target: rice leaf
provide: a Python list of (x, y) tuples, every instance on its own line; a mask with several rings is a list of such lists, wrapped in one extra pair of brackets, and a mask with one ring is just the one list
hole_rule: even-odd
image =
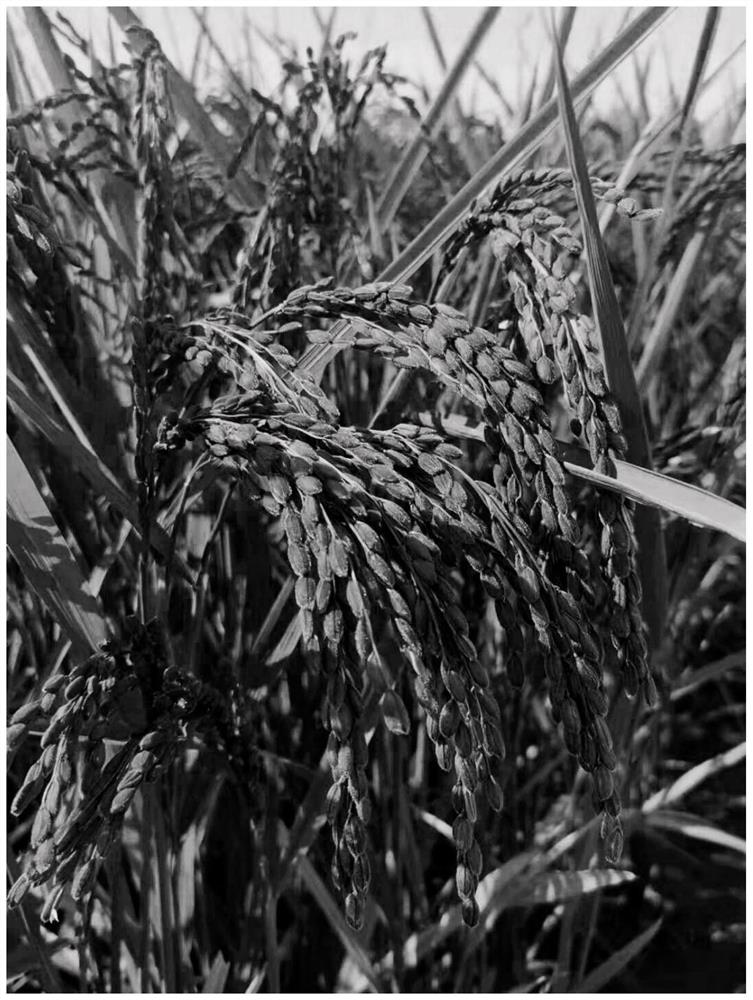
[[(489, 185), (511, 170), (537, 147), (556, 124), (557, 116), (557, 102), (552, 99), (513, 137), (484, 166), (381, 275), (381, 281), (403, 281), (416, 271), (438, 246), (454, 229), (473, 203)], [(652, 32), (672, 10), (658, 7), (642, 11), (578, 76), (574, 81), (571, 89), (573, 102), (577, 103), (589, 95), (640, 42)]]
[(224, 957), (221, 952), (218, 952), (213, 961), (208, 975), (205, 981), (202, 989), (202, 993), (207, 994), (220, 994), (224, 992), (230, 968), (230, 964)]
[(646, 821), (649, 826), (671, 832), (678, 833), (684, 836), (728, 849), (746, 855), (746, 841), (723, 830), (701, 817), (691, 814), (673, 810), (659, 809), (649, 814)]
[[(27, 938), (31, 946), (24, 971), (27, 972), (32, 965), (35, 956), (38, 962), (42, 981), (47, 993), (62, 994), (64, 989), (61, 979), (53, 963), (53, 955), (64, 945), (61, 941), (53, 944), (43, 939), (37, 915), (29, 913), (31, 909), (29, 897), (21, 900), (18, 908)], [(15, 859), (10, 848), (6, 853), (6, 868), (11, 886), (15, 883), (22, 871)], [(12, 939), (9, 932), (9, 946)], [(10, 976), (10, 968), (6, 972)]]
[[(379, 280), (401, 282), (410, 277), (456, 228), (473, 203), (489, 186), (531, 154), (557, 123), (557, 102), (551, 99), (532, 119), (490, 159), (379, 276)], [(631, 23), (578, 75), (572, 86), (572, 98), (576, 103), (588, 96), (640, 42), (646, 38), (670, 12), (671, 8), (656, 7), (641, 11)], [(326, 346), (311, 346), (298, 363), (303, 372), (315, 372), (318, 376), (342, 348), (337, 342)]]
[(674, 680), (670, 698), (671, 702), (679, 700), (695, 690), (703, 684), (717, 679), (731, 670), (740, 669), (745, 669), (746, 661), (746, 650), (742, 649), (719, 660), (693, 671), (688, 676), (684, 673)]
[(637, 342), (644, 323), (650, 296), (658, 271), (659, 255), (672, 221), (675, 198), (675, 182), (676, 174), (688, 143), (692, 115), (699, 93), (699, 88), (716, 32), (720, 8), (708, 7), (680, 115), (679, 138), (674, 146), (665, 183), (662, 201), (662, 212), (655, 229), (647, 265), (642, 274), (634, 296), (629, 324), (629, 338), (631, 343)]
[[(666, 115), (655, 115), (645, 126), (639, 138), (629, 153), (617, 178), (615, 186), (626, 189), (643, 165), (647, 157), (660, 141), (674, 126), (681, 114), (681, 109), (676, 109)], [(715, 68), (706, 78), (700, 87), (699, 94), (703, 93), (718, 79), (737, 55), (743, 50), (745, 45), (744, 40), (727, 56)], [(599, 216), (600, 230), (603, 235), (616, 213), (616, 206), (611, 203), (603, 203)]]
[[(234, 151), (226, 138), (221, 134), (197, 100), (192, 87), (168, 62), (168, 84), (172, 101), (177, 114), (187, 122), (192, 138), (225, 172), (232, 162)], [(123, 31), (130, 26), (138, 30), (129, 33), (129, 42), (139, 54), (145, 50), (150, 37), (139, 19), (129, 7), (113, 7), (108, 8), (110, 15)], [(227, 179), (228, 190), (240, 204), (241, 209), (247, 210), (259, 206), (259, 186), (240, 168), (234, 176)]]
[[(564, 442), (558, 442), (563, 463), (568, 472), (601, 487), (610, 489), (641, 504), (649, 505), (681, 517), (694, 524), (723, 532), (741, 541), (746, 540), (746, 509), (699, 487), (672, 478), (664, 474), (642, 468), (621, 460), (615, 460), (616, 478), (600, 473), (590, 467), (587, 453)], [(479, 441), (484, 441), (482, 425), (473, 426), (463, 417), (449, 416), (442, 421), (443, 428), (451, 435)]]
[(296, 615), (289, 623), (283, 635), (265, 660), (265, 666), (271, 667), (285, 660), (292, 655), (298, 643), (301, 634), (298, 616)]
[[(454, 905), (445, 911), (439, 920), (423, 930), (410, 935), (404, 942), (402, 960), (405, 968), (415, 968), (424, 958), (438, 947), (449, 937), (464, 927), (460, 905)], [(478, 885), (476, 896), (479, 907), (483, 913), (497, 900), (503, 897), (513, 880), (524, 872), (534, 860), (535, 854), (529, 851), (520, 853), (484, 877)], [(390, 971), (394, 966), (394, 957), (391, 952), (380, 964), (381, 971)]]
[(348, 954), (365, 977), (371, 989), (375, 992), (381, 992), (377, 973), (357, 938), (346, 922), (338, 905), (311, 863), (305, 855), (298, 855), (296, 862), (297, 871), (303, 883), (315, 900)]
[(107, 639), (107, 631), (99, 603), (91, 594), (79, 567), (28, 471), (13, 444), (8, 437), (6, 455), (7, 495), (7, 545), (27, 581), (70, 639), (75, 656), (83, 658), (88, 655)]
[(483, 12), (450, 71), (445, 78), (443, 85), (421, 123), (420, 130), (409, 144), (394, 169), (376, 206), (379, 231), (384, 231), (392, 221), (406, 192), (417, 174), (428, 152), (427, 140), (435, 135), (477, 50), (500, 11), (500, 7), (486, 7)]
[[(627, 445), (626, 458), (634, 465), (648, 469), (652, 467), (651, 455), (641, 404), (619, 307), (603, 242), (600, 234), (595, 202), (558, 41), (553, 37), (556, 58), (558, 101), (565, 134), (568, 161), (573, 177), (577, 204), (582, 226), (597, 333), (607, 379), (614, 399), (619, 409)], [(638, 548), (638, 569), (643, 590), (642, 609), (655, 648), (659, 646), (664, 632), (668, 595), (666, 554), (660, 517), (655, 510), (643, 508), (636, 513), (635, 526)]]
[(85, 413), (92, 414), (97, 411), (93, 400), (86, 390), (76, 384), (65, 368), (59, 356), (53, 349), (30, 312), (21, 302), (16, 293), (11, 290), (7, 302), (8, 320), (7, 329), (13, 344), (42, 380), (79, 441), (88, 444), (89, 440), (89, 428), (84, 428), (76, 415)]
[[(484, 937), (503, 911), (512, 907), (527, 907), (543, 904), (551, 905), (635, 880), (634, 874), (623, 871), (596, 869), (572, 872), (545, 872), (531, 873), (529, 867), (538, 865), (537, 856), (532, 852), (523, 852), (484, 877), (479, 884), (476, 895), (481, 913), (479, 927), (472, 932), (471, 947)], [(413, 934), (406, 940), (403, 951), (403, 961), (406, 968), (413, 968), (450, 936), (463, 928), (460, 905), (456, 905), (445, 911), (439, 921), (422, 931)], [(394, 959), (390, 953), (380, 966), (384, 972), (393, 967)]]
[(645, 949), (662, 926), (663, 918), (659, 918), (648, 928), (633, 939), (585, 977), (574, 992), (583, 993), (593, 993), (598, 992), (620, 973), (627, 965)]
[(246, 88), (242, 80), (228, 58), (223, 47), (216, 39), (210, 29), (204, 9), (190, 8), (200, 27), (200, 33), (197, 46), (202, 39), (206, 39), (210, 47), (218, 56), (229, 81), (233, 86), (238, 99), (245, 102), (247, 98)]
[[(6, 80), (8, 107), (10, 113), (16, 115), (24, 104), (31, 104), (33, 100), (33, 95), (25, 77), (21, 55), (10, 18), (6, 22), (6, 59), (7, 65)], [(21, 127), (21, 134), (26, 137), (26, 127)]]
[(40, 7), (27, 7), (24, 11), (27, 24), (39, 56), (40, 63), (44, 68), (55, 92), (75, 89), (73, 77), (54, 36), (48, 17), (44, 9)]
[(617, 885), (634, 881), (636, 876), (627, 871), (611, 869), (589, 869), (581, 871), (566, 871), (548, 872), (526, 879), (524, 885), (519, 891), (511, 890), (512, 902), (508, 902), (507, 906), (531, 906), (539, 904), (551, 904), (563, 902)]
[(245, 992), (247, 994), (252, 994), (260, 992), (260, 989), (266, 976), (266, 965), (265, 965), (253, 975)]
[(636, 377), (639, 387), (645, 393), (654, 377), (661, 371), (661, 361), (682, 309), (687, 301), (687, 293), (704, 249), (708, 241), (710, 230), (701, 228), (693, 234), (684, 250), (673, 276), (668, 286), (657, 317), (645, 341), (639, 362), (636, 368)]
[[(182, 838), (179, 851), (177, 852), (175, 877), (177, 901), (177, 909), (180, 915), (180, 925), (183, 930), (188, 930), (192, 927), (195, 916), (196, 901), (195, 896), (195, 872), (196, 860), (199, 855), (199, 831), (196, 823), (192, 823)], [(218, 954), (215, 959), (212, 968), (222, 956)], [(205, 982), (204, 992), (208, 992)], [(212, 974), (210, 970), (209, 980)]]
[[(85, 445), (53, 417), (33, 398), (20, 380), (10, 370), (7, 374), (7, 391), (9, 401), (18, 414), (36, 428), (60, 454), (64, 455), (81, 473), (95, 490), (103, 496), (133, 527), (135, 534), (140, 537), (138, 526), (138, 508), (135, 500), (131, 499), (116, 478), (90, 446)], [(151, 533), (151, 543), (157, 552), (165, 558), (171, 553), (171, 539), (160, 525), (153, 525)], [(174, 563), (183, 577), (193, 584), (194, 577), (182, 558), (174, 556)]]
[(606, 488), (612, 489), (640, 504), (649, 505), (680, 516), (693, 524), (721, 531), (741, 541), (746, 541), (746, 509), (701, 488), (621, 460), (615, 461), (616, 480), (604, 475), (581, 464), (566, 460), (564, 464), (566, 469), (574, 475)]
[[(559, 51), (564, 52), (570, 35), (577, 7), (563, 7), (558, 32)], [(552, 59), (539, 102), (539, 107), (544, 106), (553, 96), (557, 72), (557, 59), (555, 53)]]
[[(462, 136), (458, 146), (458, 150), (470, 172), (475, 173), (481, 166), (480, 157), (472, 136), (469, 133), (458, 96), (455, 94), (450, 105), (454, 125), (458, 128)], [(421, 7), (420, 10), (422, 15), (441, 70), (444, 75), (447, 71), (447, 63), (437, 30), (429, 7)]]
[(661, 790), (653, 795), (644, 803), (642, 811), (646, 814), (679, 800), (692, 791), (705, 781), (720, 771), (738, 764), (746, 758), (746, 746), (744, 742), (727, 751), (719, 754), (690, 769), (679, 778), (669, 787)]
[(263, 651), (294, 589), (294, 579), (290, 575), (280, 589), (254, 639), (251, 650), (251, 656), (259, 656)]

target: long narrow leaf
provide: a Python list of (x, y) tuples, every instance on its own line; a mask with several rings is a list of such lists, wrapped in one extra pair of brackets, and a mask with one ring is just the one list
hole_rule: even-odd
[[(188, 122), (192, 138), (225, 171), (233, 160), (234, 153), (227, 139), (221, 134), (197, 100), (192, 87), (172, 65), (168, 63), (168, 84), (172, 101), (177, 114)], [(109, 7), (109, 13), (122, 30), (132, 26), (138, 30), (130, 33), (129, 41), (139, 53), (144, 52), (149, 40), (149, 33), (145, 31), (139, 19), (129, 7)], [(227, 180), (228, 189), (246, 210), (258, 207), (260, 194), (257, 184), (240, 168), (233, 177)]]
[(670, 701), (677, 701), (696, 690), (703, 684), (721, 677), (729, 671), (737, 669), (744, 669), (746, 662), (746, 650), (742, 649), (719, 660), (693, 671), (688, 675), (684, 674), (675, 679), (670, 696)]
[(427, 139), (432, 137), (440, 126), (460, 83), (477, 50), (499, 12), (499, 7), (486, 7), (451, 70), (447, 74), (444, 83), (424, 118), (420, 129), (396, 165), (377, 204), (377, 214), (380, 230), (384, 231), (389, 225), (428, 152)]
[(636, 877), (631, 872), (613, 869), (589, 869), (578, 871), (568, 871), (546, 872), (525, 880), (519, 889), (513, 888), (511, 892), (511, 901), (506, 905), (528, 906), (560, 903), (618, 885), (634, 881)]
[[(403, 281), (410, 277), (434, 252), (441, 243), (454, 231), (473, 203), (496, 180), (511, 170), (533, 152), (557, 123), (557, 102), (551, 99), (523, 128), (498, 151), (476, 175), (465, 185), (379, 277), (381, 281)], [(645, 39), (671, 12), (672, 8), (657, 7), (644, 10), (576, 78), (571, 89), (573, 101), (577, 103), (587, 97), (641, 41)], [(335, 342), (325, 345), (312, 345), (303, 356), (299, 364), (303, 371), (320, 373), (342, 348), (342, 344)]]
[(74, 89), (74, 82), (72, 74), (55, 39), (47, 14), (42, 7), (25, 7), (24, 13), (27, 24), (41, 61), (54, 90), (58, 92)]
[(679, 834), (697, 840), (734, 851), (746, 855), (746, 842), (743, 838), (733, 835), (702, 818), (691, 814), (673, 810), (659, 809), (649, 814), (646, 820), (648, 826)]
[[(9, 371), (7, 378), (8, 399), (18, 414), (36, 428), (60, 454), (66, 457), (74, 467), (78, 469), (96, 491), (102, 495), (113, 508), (133, 525), (138, 537), (138, 505), (126, 492), (113, 474), (91, 448), (86, 446), (52, 416), (34, 399), (15, 375)], [(160, 525), (153, 525), (150, 541), (157, 552), (165, 558), (170, 554), (171, 539)], [(193, 583), (193, 575), (181, 557), (173, 556), (174, 562), (183, 577)]]
[[(570, 35), (577, 7), (563, 7), (558, 32), (559, 51), (563, 53)], [(540, 107), (545, 105), (553, 96), (557, 72), (557, 57), (555, 52), (552, 60), (539, 102)]]
[(722, 770), (734, 766), (744, 760), (746, 756), (746, 743), (743, 742), (729, 750), (713, 757), (692, 768), (675, 781), (672, 785), (654, 794), (644, 803), (642, 811), (647, 814), (659, 808), (678, 801), (705, 781)]
[[(470, 172), (475, 173), (482, 164), (482, 158), (467, 127), (459, 98), (456, 93), (451, 102), (451, 109), (453, 124), (458, 128), (461, 140), (458, 144), (458, 150)], [(447, 63), (430, 8), (422, 6), (420, 9), (441, 70), (444, 75), (447, 71)]]
[[(626, 159), (615, 184), (619, 188), (627, 188), (638, 172), (651, 152), (675, 125), (681, 114), (681, 109), (677, 109), (664, 116), (657, 116), (648, 123)], [(744, 50), (745, 42), (743, 41), (727, 56), (722, 60), (706, 78), (700, 88), (699, 93), (703, 93), (716, 81), (727, 68), (734, 58)], [(600, 229), (603, 234), (616, 213), (616, 206), (611, 203), (605, 203), (600, 210)]]
[[(98, 168), (90, 172), (89, 180), (92, 196), (97, 206), (97, 211), (105, 226), (115, 236), (116, 242), (123, 248), (128, 247), (132, 251), (135, 246), (134, 240), (135, 236), (133, 202), (129, 186), (122, 180)], [(45, 69), (52, 85), (53, 90), (59, 93), (76, 89), (74, 76), (59, 47), (44, 9), (40, 7), (26, 7), (25, 17), (42, 65)], [(64, 104), (58, 110), (58, 114), (69, 127), (79, 123), (76, 110), (71, 106)], [(84, 128), (77, 139), (82, 147), (95, 139), (95, 133), (90, 129)], [(113, 202), (112, 196), (108, 207), (103, 203), (106, 189), (113, 195), (117, 191), (118, 200), (127, 202), (122, 206)]]
[(576, 991), (581, 994), (598, 992), (613, 979), (636, 957), (645, 949), (662, 926), (663, 918), (659, 918), (643, 932), (635, 937), (626, 945), (586, 976), (579, 985)]
[(679, 138), (674, 146), (665, 184), (662, 202), (662, 212), (655, 229), (647, 265), (642, 274), (633, 298), (629, 327), (629, 337), (631, 344), (637, 341), (647, 312), (651, 289), (658, 271), (660, 253), (672, 223), (675, 198), (675, 178), (688, 142), (693, 110), (699, 94), (699, 87), (707, 62), (718, 24), (719, 8), (709, 6), (696, 53), (680, 115)]
[(636, 376), (639, 386), (645, 392), (655, 375), (659, 372), (662, 358), (683, 305), (687, 300), (687, 292), (694, 275), (697, 265), (708, 240), (709, 233), (707, 229), (699, 229), (692, 236), (685, 249), (667, 289), (659, 312), (644, 345), (640, 360), (636, 369)]
[[(746, 540), (746, 509), (700, 488), (662, 474), (635, 466), (628, 462), (620, 460), (615, 461), (615, 478), (600, 473), (590, 467), (588, 454), (581, 449), (558, 441), (561, 457), (568, 472), (601, 487), (610, 489), (642, 504), (646, 504), (682, 517), (694, 524), (723, 532), (741, 541)], [(482, 425), (472, 426), (465, 418), (451, 416), (442, 420), (443, 428), (451, 435), (478, 441), (484, 441)]]
[[(557, 123), (557, 102), (552, 99), (511, 139), (490, 160), (461, 190), (385, 271), (380, 277), (383, 281), (403, 281), (415, 272), (445, 238), (454, 230), (473, 202), (497, 179), (511, 170), (536, 148)], [(670, 12), (671, 8), (658, 7), (642, 11), (630, 25), (577, 77), (572, 86), (573, 101), (577, 103), (586, 98), (643, 39), (649, 35)]]
[[(608, 384), (619, 409), (627, 445), (626, 459), (639, 467), (652, 468), (651, 456), (642, 408), (609, 264), (600, 232), (596, 207), (559, 45), (552, 31), (556, 58), (558, 102), (564, 129), (568, 160), (573, 177), (577, 204), (582, 225), (597, 334)], [(665, 625), (668, 596), (667, 565), (661, 521), (656, 510), (641, 508), (634, 519), (639, 552), (638, 569), (643, 591), (642, 609), (655, 648), (660, 644)]]
[(377, 973), (371, 964), (364, 950), (342, 915), (340, 906), (336, 903), (331, 894), (311, 863), (305, 855), (299, 855), (296, 860), (298, 872), (304, 884), (317, 903), (326, 919), (341, 942), (346, 951), (366, 978), (373, 991), (380, 992)]
[(220, 951), (216, 955), (202, 989), (202, 993), (216, 995), (223, 993), (225, 988), (230, 968), (230, 964), (224, 957)]
[(583, 465), (565, 460), (564, 465), (567, 470), (577, 476), (593, 483), (616, 491), (640, 504), (649, 505), (680, 516), (696, 525), (724, 532), (741, 541), (746, 541), (746, 510), (727, 500), (696, 486), (679, 481), (660, 473), (641, 468), (621, 460), (615, 462), (616, 478), (611, 478)]
[[(473, 945), (483, 939), (503, 911), (513, 907), (527, 907), (543, 904), (553, 905), (596, 892), (615, 885), (633, 881), (636, 876), (626, 871), (594, 869), (574, 872), (530, 871), (539, 864), (533, 852), (524, 852), (488, 874), (479, 882), (476, 897), (481, 913), (479, 927), (473, 933)], [(404, 966), (411, 969), (463, 926), (460, 905), (455, 905), (446, 911), (437, 923), (407, 938), (403, 950)], [(387, 970), (393, 967), (393, 956), (389, 955), (382, 964), (382, 969)]]
[(107, 639), (107, 631), (99, 604), (89, 591), (82, 573), (27, 469), (11, 441), (7, 439), (6, 462), (7, 486), (7, 545), (27, 581), (70, 639), (75, 656), (86, 656)]

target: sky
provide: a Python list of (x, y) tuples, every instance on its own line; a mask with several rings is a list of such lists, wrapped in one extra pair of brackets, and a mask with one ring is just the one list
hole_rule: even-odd
[[(318, 20), (327, 20), (333, 8), (327, 7), (246, 7), (133, 7), (134, 12), (157, 34), (168, 57), (186, 74), (194, 59), (199, 29), (198, 13), (203, 11), (218, 46), (231, 64), (254, 65), (255, 83), (262, 91), (272, 89), (279, 79), (279, 59), (266, 40), (278, 34), (302, 54), (308, 44), (316, 46), (322, 35)], [(707, 7), (680, 7), (637, 49), (637, 56), (626, 59), (615, 76), (596, 90), (595, 107), (607, 112), (614, 105), (618, 85), (631, 101), (636, 95), (636, 65), (649, 65), (647, 96), (650, 111), (660, 113), (665, 106), (670, 85), (681, 96), (688, 82)], [(350, 47), (354, 60), (372, 46), (387, 43), (386, 68), (424, 86), (434, 95), (444, 79), (420, 7), (375, 7), (337, 7), (332, 36), (353, 30), (358, 36)], [(509, 103), (518, 108), (537, 64), (540, 81), (549, 66), (550, 47), (547, 24), (551, 8), (529, 6), (501, 8), (476, 57), (486, 73), (495, 79)], [(578, 6), (566, 53), (566, 67), (571, 77), (586, 65), (589, 59), (614, 37), (627, 16), (635, 16), (636, 8)], [(484, 9), (480, 7), (439, 7), (429, 8), (449, 65), (453, 61)], [(698, 103), (698, 118), (713, 121), (733, 92), (745, 84), (745, 53), (743, 48)], [(746, 7), (723, 7), (708, 67), (710, 73), (745, 39)], [(472, 67), (463, 82), (459, 95), (465, 111), (494, 117), (500, 101), (478, 71)], [(58, 8), (85, 35), (107, 51), (108, 39), (107, 14), (105, 6)], [(205, 86), (219, 88), (221, 60), (215, 52), (205, 50), (199, 76)], [(25, 31), (21, 9), (11, 10), (10, 23), (22, 45)]]

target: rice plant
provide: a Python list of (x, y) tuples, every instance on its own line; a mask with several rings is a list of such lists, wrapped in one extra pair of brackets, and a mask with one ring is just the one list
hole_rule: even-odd
[[(677, 804), (744, 759), (738, 667), (744, 664), (744, 144), (703, 145), (690, 128), (719, 13), (708, 13), (685, 100), (649, 133), (637, 113), (604, 154), (597, 126), (574, 111), (668, 13), (659, 7), (638, 13), (581, 75), (568, 81), (562, 56), (573, 16), (552, 27), (550, 79), (494, 154), (452, 102), (494, 14), (486, 11), (422, 121), (411, 82), (391, 73), (387, 45), (353, 62), (346, 34), (282, 59), (280, 87), (264, 95), (226, 61), (226, 91), (203, 102), (128, 8), (111, 9), (131, 59), (109, 66), (63, 14), (25, 10), (36, 52), (61, 86), (39, 98), (23, 72), (21, 48), (10, 44), (7, 145), (8, 449), (9, 989), (127, 992), (597, 991), (643, 963), (672, 917), (650, 861), (652, 843), (678, 837), (716, 846), (733, 869), (743, 849), (738, 815), (696, 813)], [(730, 708), (704, 761), (681, 749), (684, 710), (702, 730), (707, 709), (697, 691)], [(219, 48), (199, 10), (202, 43)]]

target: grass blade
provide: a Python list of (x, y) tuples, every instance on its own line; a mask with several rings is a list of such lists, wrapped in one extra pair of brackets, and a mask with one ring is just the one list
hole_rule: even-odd
[(74, 89), (73, 77), (54, 36), (48, 17), (43, 8), (39, 7), (27, 7), (24, 12), (26, 21), (39, 55), (41, 63), (45, 70), (54, 90), (58, 92)]
[[(137, 503), (131, 499), (113, 474), (92, 449), (84, 444), (45, 410), (31, 395), (20, 380), (10, 370), (7, 374), (7, 389), (9, 401), (18, 414), (37, 429), (59, 453), (65, 456), (84, 476), (95, 490), (134, 527), (135, 534), (139, 537)], [(152, 525), (151, 542), (156, 551), (165, 558), (170, 554), (171, 540), (166, 531), (158, 525)], [(183, 577), (193, 584), (193, 575), (181, 557), (173, 556), (174, 562)]]
[(678, 701), (695, 690), (703, 684), (721, 677), (730, 670), (745, 669), (746, 659), (746, 650), (742, 649), (704, 667), (699, 668), (688, 675), (684, 673), (675, 679), (673, 689), (670, 695), (670, 701)]
[(342, 915), (341, 908), (332, 897), (326, 886), (311, 863), (305, 855), (299, 855), (296, 860), (296, 866), (302, 881), (317, 903), (348, 954), (365, 977), (374, 992), (380, 992), (377, 973), (357, 939)]
[(518, 892), (512, 891), (510, 905), (527, 907), (542, 904), (553, 904), (560, 903), (613, 886), (633, 881), (637, 877), (630, 872), (613, 869), (589, 869), (580, 871), (566, 871), (546, 872), (525, 880), (525, 886)]
[(663, 918), (660, 918), (633, 939), (585, 977), (574, 992), (583, 993), (593, 993), (598, 992), (613, 979), (639, 954), (645, 949), (662, 926)]
[[(74, 76), (59, 47), (44, 9), (40, 7), (26, 7), (25, 16), (42, 65), (45, 69), (55, 92), (76, 90)], [(101, 169), (97, 169), (90, 175), (90, 182), (99, 211), (113, 229), (120, 245), (134, 249), (133, 228), (125, 224), (129, 216), (124, 217), (114, 204), (110, 206), (110, 212), (101, 201), (107, 187), (122, 194), (129, 189), (120, 179), (116, 179)], [(76, 122), (76, 113), (71, 107), (64, 105), (57, 110), (69, 128)], [(84, 129), (80, 137), (81, 145), (93, 140), (95, 134), (89, 129)], [(133, 220), (133, 208), (131, 204), (130, 220)]]
[(221, 952), (218, 952), (213, 962), (202, 989), (202, 993), (215, 995), (223, 993), (225, 988), (230, 968), (230, 963), (226, 961)]
[[(456, 93), (451, 102), (451, 111), (453, 120), (459, 131), (462, 138), (458, 145), (458, 150), (463, 158), (471, 174), (476, 172), (481, 166), (481, 158), (472, 137), (468, 131), (459, 98)], [(447, 63), (437, 30), (429, 7), (421, 7), (420, 9), (441, 70), (444, 75), (447, 71)]]
[[(468, 183), (464, 186), (411, 243), (378, 277), (383, 281), (404, 281), (420, 267), (455, 229), (477, 198), (496, 180), (530, 155), (557, 123), (557, 102), (551, 99), (510, 141), (506, 143)], [(589, 95), (599, 83), (609, 75), (619, 63), (667, 17), (672, 8), (656, 7), (641, 11), (632, 23), (628, 25), (574, 81), (571, 89), (573, 101), (577, 103)], [(312, 345), (301, 358), (300, 367), (303, 372), (321, 371), (343, 347), (339, 342), (323, 345)]]
[(671, 803), (678, 801), (705, 781), (723, 769), (736, 765), (746, 758), (746, 743), (743, 742), (727, 751), (711, 758), (692, 768), (675, 781), (672, 785), (656, 793), (645, 802), (642, 811), (646, 814)]
[[(381, 276), (382, 281), (401, 281), (410, 276), (433, 253), (436, 248), (456, 227), (475, 199), (479, 197), (491, 183), (510, 170), (533, 151), (557, 123), (557, 102), (551, 99), (464, 187)], [(588, 96), (593, 90), (670, 12), (670, 8), (650, 8), (639, 15), (573, 82), (572, 95), (576, 103)]]
[[(173, 105), (177, 114), (186, 120), (192, 137), (225, 172), (232, 162), (234, 151), (226, 138), (221, 134), (197, 100), (192, 87), (168, 61), (168, 84)], [(129, 42), (140, 55), (144, 51), (151, 36), (144, 28), (139, 19), (129, 7), (108, 7), (109, 13), (122, 30), (131, 27), (138, 29), (129, 33)], [(227, 182), (229, 193), (233, 194), (244, 210), (259, 206), (259, 187), (241, 168)]]
[[(723, 532), (741, 541), (746, 541), (746, 509), (701, 488), (672, 478), (664, 474), (642, 468), (621, 460), (615, 461), (616, 478), (609, 477), (591, 468), (589, 456), (583, 449), (558, 441), (561, 459), (568, 472), (598, 486), (610, 489), (641, 504), (649, 505), (681, 517), (696, 525)], [(480, 441), (484, 440), (482, 425), (471, 426), (464, 417), (450, 416), (442, 420), (442, 427), (452, 436)], [(430, 426), (432, 420), (424, 418), (423, 422)]]
[(583, 465), (568, 461), (564, 462), (565, 468), (573, 474), (596, 484), (616, 491), (640, 504), (649, 505), (680, 516), (696, 525), (724, 532), (741, 541), (746, 541), (746, 509), (699, 487), (676, 480), (668, 476), (619, 460), (615, 462), (617, 477), (613, 479)]
[[(30, 898), (28, 896), (19, 903), (20, 917), (30, 945), (32, 953), (36, 955), (39, 963), (40, 972), (46, 991), (56, 994), (60, 994), (64, 992), (63, 984), (57, 970), (54, 966), (50, 956), (51, 948), (42, 938), (39, 922), (36, 914), (31, 914)], [(13, 885), (22, 871), (13, 856), (9, 847), (6, 852), (6, 867), (9, 885)]]
[[(616, 181), (616, 187), (627, 188), (640, 169), (650, 152), (675, 124), (681, 113), (680, 108), (663, 117), (657, 116), (649, 121), (627, 158)], [(714, 71), (707, 76), (700, 88), (699, 94), (707, 90), (714, 81), (718, 80), (721, 74), (744, 48), (744, 40), (715, 67)], [(604, 203), (600, 213), (600, 229), (603, 234), (617, 211), (614, 204)]]
[(6, 457), (7, 491), (7, 545), (27, 581), (70, 639), (75, 656), (83, 658), (107, 639), (107, 631), (99, 603), (91, 594), (79, 567), (20, 456), (8, 437)]
[(709, 7), (696, 53), (680, 115), (679, 140), (674, 147), (665, 184), (662, 205), (663, 210), (655, 229), (647, 266), (643, 273), (634, 297), (629, 326), (629, 336), (631, 344), (637, 341), (648, 308), (650, 292), (656, 276), (660, 253), (673, 218), (675, 180), (676, 174), (688, 143), (689, 129), (692, 123), (692, 115), (699, 93), (699, 86), (706, 66), (718, 23), (719, 8)]
[[(565, 7), (562, 11), (558, 33), (559, 50), (564, 53), (571, 31), (575, 15), (577, 11), (577, 7)], [(557, 71), (556, 60), (556, 53), (553, 57), (544, 85), (539, 103), (539, 107), (543, 106), (550, 100), (553, 95)]]
[(660, 809), (651, 813), (647, 819), (647, 825), (670, 832), (678, 833), (684, 836), (734, 851), (746, 855), (746, 842), (743, 838), (735, 836), (721, 829), (704, 819), (692, 814), (671, 810)]
[(228, 80), (234, 85), (236, 95), (241, 101), (246, 102), (247, 92), (243, 82), (225, 53), (224, 49), (216, 39), (210, 30), (206, 15), (206, 9), (190, 8), (200, 27), (199, 42), (205, 38), (211, 49), (215, 52), (228, 76)]
[[(543, 904), (553, 905), (635, 879), (634, 874), (624, 871), (595, 869), (584, 871), (530, 872), (530, 865), (538, 865), (537, 856), (531, 852), (523, 852), (484, 877), (479, 884), (476, 896), (481, 912), (480, 922), (469, 943), (471, 948), (483, 939), (503, 911), (512, 907), (526, 907)], [(460, 906), (456, 905), (447, 910), (438, 922), (427, 928), (410, 936), (405, 942), (403, 950), (404, 968), (413, 968), (450, 936), (464, 927)], [(393, 965), (393, 957), (390, 953), (381, 965), (382, 971), (389, 971)]]
[[(560, 115), (563, 122), (568, 160), (573, 177), (575, 193), (582, 226), (596, 327), (607, 380), (620, 413), (627, 446), (626, 457), (632, 464), (650, 469), (652, 461), (641, 403), (609, 265), (600, 232), (597, 212), (560, 49), (553, 30), (553, 44), (555, 48)], [(660, 517), (655, 510), (643, 508), (636, 513), (635, 526), (639, 552), (638, 566), (643, 592), (642, 608), (655, 649), (660, 644), (664, 631), (668, 594), (666, 555)]]
[(393, 219), (402, 199), (419, 170), (428, 152), (427, 142), (437, 131), (455, 95), (460, 82), (480, 45), (499, 12), (499, 7), (488, 7), (483, 12), (451, 70), (447, 75), (443, 85), (424, 118), (419, 131), (409, 145), (395, 167), (377, 204), (377, 216), (380, 230), (384, 231)]
[[(668, 287), (658, 314), (644, 345), (636, 371), (636, 378), (639, 386), (645, 392), (660, 369), (661, 360), (681, 310), (686, 301), (686, 294), (709, 236), (709, 229), (702, 229), (695, 232), (686, 247)], [(647, 270), (651, 269), (650, 261)]]

